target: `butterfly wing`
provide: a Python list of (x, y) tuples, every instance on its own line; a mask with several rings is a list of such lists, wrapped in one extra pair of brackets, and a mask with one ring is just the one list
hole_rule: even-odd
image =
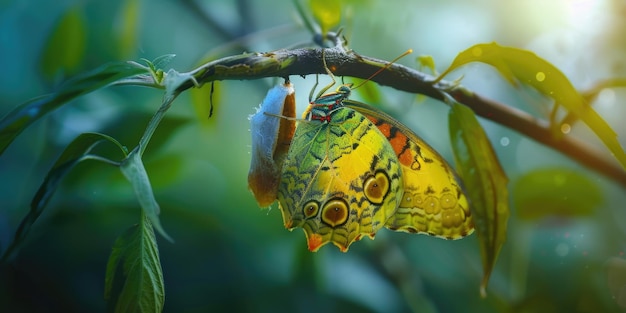
[(423, 233), (448, 239), (457, 239), (472, 234), (474, 226), (469, 207), (469, 203), (453, 170), (444, 159), (431, 147), (407, 127), (385, 113), (365, 104), (349, 100), (344, 100), (344, 105), (361, 113), (371, 121), (389, 141), (401, 165), (403, 176), (404, 195), (397, 211), (394, 216), (387, 220), (385, 226), (392, 230), (414, 233)]
[(359, 240), (363, 235), (373, 236), (395, 212), (402, 198), (402, 170), (390, 144), (373, 123), (361, 114), (351, 109), (341, 107), (330, 113), (330, 122), (308, 121), (299, 122), (283, 167), (277, 195), (286, 228), (302, 227), (306, 235), (309, 250), (315, 251), (330, 241), (345, 252), (353, 241)]

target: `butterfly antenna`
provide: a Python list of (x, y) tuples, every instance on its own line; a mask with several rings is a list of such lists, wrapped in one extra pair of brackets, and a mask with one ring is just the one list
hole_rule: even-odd
[(393, 64), (400, 59), (405, 56), (412, 53), (414, 51), (411, 49), (409, 49), (391, 61), (389, 62), (383, 67), (378, 70), (365, 80), (360, 83), (356, 86), (351, 88), (351, 89), (355, 89), (361, 86), (372, 79), (374, 77), (379, 74), (383, 71), (387, 69)]

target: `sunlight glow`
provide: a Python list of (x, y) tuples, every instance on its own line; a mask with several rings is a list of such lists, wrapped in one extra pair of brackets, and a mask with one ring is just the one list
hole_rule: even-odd
[(566, 9), (568, 22), (572, 27), (585, 29), (590, 27), (593, 28), (598, 25), (598, 17), (602, 8), (606, 6), (606, 0), (565, 0)]

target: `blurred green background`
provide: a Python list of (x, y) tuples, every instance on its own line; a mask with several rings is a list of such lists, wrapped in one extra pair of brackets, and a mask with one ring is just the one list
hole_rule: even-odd
[[(308, 252), (302, 231), (286, 232), (278, 209), (260, 210), (246, 186), (250, 154), (249, 116), (277, 79), (217, 82), (215, 116), (207, 119), (209, 85), (191, 96), (189, 91), (177, 99), (143, 156), (161, 209), (161, 223), (176, 243), (158, 238), (166, 290), (165, 312), (590, 312), (620, 312), (626, 309), (626, 194), (624, 187), (584, 168), (564, 156), (489, 121), (481, 120), (510, 179), (512, 211), (508, 238), (491, 279), (487, 299), (481, 299), (478, 291), (482, 270), (476, 235), (456, 242), (381, 230), (374, 241), (361, 240), (344, 255), (330, 245), (315, 253)], [(49, 92), (65, 78), (110, 61), (152, 59), (170, 52), (178, 56), (168, 65), (179, 71), (188, 71), (208, 60), (249, 51), (268, 51), (312, 44), (312, 38), (291, 1), (116, 0), (112, 1), (60, 1), (5, 0), (0, 3), (0, 116), (30, 98)], [(342, 23), (351, 48), (361, 54), (390, 60), (410, 47), (416, 52), (398, 62), (415, 68), (417, 55), (433, 55), (441, 72), (459, 52), (476, 43), (496, 41), (504, 45), (530, 49), (559, 67), (581, 91), (603, 78), (626, 77), (626, 3), (618, 0), (558, 0), (384, 1), (342, 1)], [(84, 162), (67, 177), (14, 260), (0, 267), (0, 312), (104, 312), (104, 270), (115, 239), (139, 219), (139, 206), (129, 185), (117, 169), (103, 164)], [(67, 143), (84, 131), (98, 131), (112, 136), (129, 147), (134, 147), (161, 100), (162, 91), (139, 87), (110, 87), (78, 98), (25, 130), (0, 158), (0, 253), (8, 246), (40, 183)], [(380, 106), (406, 124), (451, 161), (446, 105), (381, 86)], [(545, 100), (528, 90), (515, 90), (487, 66), (472, 64), (452, 74), (451, 80), (463, 75), (463, 85), (483, 95), (545, 118), (550, 109)], [(626, 147), (625, 90), (607, 89), (602, 91), (594, 106), (615, 129)], [(315, 78), (293, 77), (300, 112), (304, 109)], [(597, 138), (583, 125), (575, 125), (571, 133), (606, 151)], [(65, 47), (50, 47), (53, 34), (64, 37)], [(119, 158), (112, 147), (102, 147), (98, 151)], [(66, 33), (56, 33), (60, 21), (66, 21)], [(55, 71), (55, 61), (63, 65), (63, 71)]]

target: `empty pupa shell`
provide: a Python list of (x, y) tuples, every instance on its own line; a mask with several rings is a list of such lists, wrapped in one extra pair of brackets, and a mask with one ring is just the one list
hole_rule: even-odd
[(283, 162), (288, 151), (295, 131), (295, 92), (292, 84), (288, 81), (284, 84), (278, 85), (269, 90), (266, 96), (255, 113), (249, 117), (252, 140), (251, 160), (248, 178), (248, 185), (255, 197), (260, 207), (267, 207), (275, 201)]

